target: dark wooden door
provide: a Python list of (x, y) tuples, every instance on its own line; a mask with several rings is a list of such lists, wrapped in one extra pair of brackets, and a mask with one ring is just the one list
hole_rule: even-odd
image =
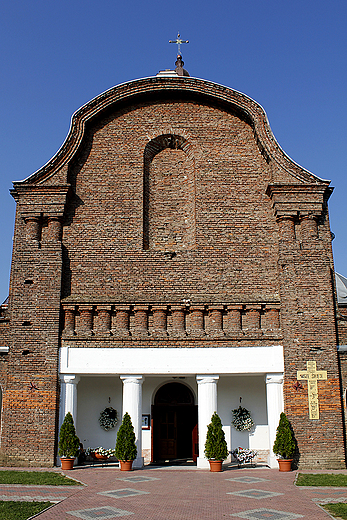
[(176, 459), (177, 457), (177, 410), (173, 409), (163, 409), (159, 411), (158, 423), (159, 433), (159, 454), (158, 452), (159, 459), (165, 460)]
[(196, 423), (193, 429), (192, 434), (192, 457), (194, 462), (196, 462), (199, 455), (199, 448), (198, 429), (198, 424)]
[(189, 459), (192, 458), (196, 461), (198, 444), (197, 437), (197, 406), (153, 406), (152, 410), (153, 422), (153, 460)]
[[(190, 389), (183, 385), (176, 382), (165, 384), (158, 392), (155, 398), (155, 403), (152, 407), (152, 461), (162, 461), (176, 459), (192, 459), (196, 450), (197, 421), (198, 417), (197, 408), (194, 404), (194, 399)], [(193, 431), (195, 427), (196, 433), (193, 441)]]

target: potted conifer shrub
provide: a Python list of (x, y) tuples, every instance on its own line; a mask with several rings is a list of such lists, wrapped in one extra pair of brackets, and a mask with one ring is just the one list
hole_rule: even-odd
[(120, 462), (120, 467), (121, 471), (130, 471), (132, 468), (132, 464), (137, 455), (137, 448), (135, 442), (135, 435), (133, 426), (131, 420), (130, 415), (126, 412), (123, 417), (122, 423), (118, 431), (117, 436), (115, 450), (115, 454)]
[(292, 459), (296, 446), (296, 444), (293, 432), (290, 423), (283, 411), (280, 415), (279, 426), (278, 424), (275, 441), (273, 447), (273, 451), (276, 455), (280, 457), (278, 460), (279, 466), (279, 471), (290, 471), (293, 458)]
[(65, 417), (60, 429), (58, 449), (58, 453), (61, 459), (61, 464), (62, 470), (72, 470), (75, 458), (78, 454), (80, 445), (80, 441), (76, 434), (73, 418), (70, 412), (68, 412)]
[(205, 455), (209, 461), (210, 465), (210, 472), (218, 472), (222, 471), (222, 464), (223, 460), (227, 458), (228, 454), (227, 443), (226, 445), (224, 430), (223, 432), (221, 420), (217, 413), (215, 411), (211, 418), (211, 422), (208, 427), (205, 445)]

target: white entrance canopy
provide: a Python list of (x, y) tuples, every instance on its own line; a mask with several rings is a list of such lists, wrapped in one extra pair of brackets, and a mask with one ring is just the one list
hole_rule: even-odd
[(220, 375), (233, 374), (283, 373), (284, 369), (283, 349), (280, 345), (262, 347), (256, 346), (252, 347), (178, 348), (167, 347), (161, 348), (77, 348), (65, 346), (60, 349), (60, 374), (102, 374), (106, 375), (117, 374), (212, 374), (216, 373)]
[(119, 375), (123, 383), (123, 412), (128, 411), (134, 425), (138, 454), (133, 467), (143, 467), (142, 450), (142, 385), (146, 376), (174, 375), (195, 376), (198, 387), (198, 406), (199, 456), (197, 462), (198, 467), (208, 467), (208, 461), (203, 455), (207, 426), (214, 411), (217, 411), (217, 384), (220, 376), (241, 375), (265, 375), (270, 455), (268, 461), (270, 467), (276, 467), (276, 460), (271, 448), (274, 441), (279, 415), (283, 408), (283, 378), (284, 366), (283, 347), (279, 345), (260, 347), (210, 347), (182, 348), (178, 347), (142, 348), (78, 348), (65, 346), (60, 349), (60, 364), (61, 396), (60, 423), (69, 410), (76, 421), (77, 411), (77, 386), (81, 375)]

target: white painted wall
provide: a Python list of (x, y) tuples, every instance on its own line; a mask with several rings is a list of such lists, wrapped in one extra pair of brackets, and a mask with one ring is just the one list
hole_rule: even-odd
[[(82, 376), (77, 387), (77, 402), (78, 410), (76, 432), (85, 448), (90, 447), (94, 448), (100, 446), (107, 448), (114, 448), (118, 429), (121, 423), (122, 415), (122, 383), (119, 376), (107, 377)], [(110, 405), (117, 410), (119, 419), (116, 428), (106, 432), (100, 426), (98, 421), (101, 411)]]
[[(267, 428), (266, 391), (264, 376), (237, 376), (221, 377), (218, 384), (218, 409), (224, 428), (229, 449), (234, 449), (240, 446), (244, 448), (251, 448), (257, 450), (267, 450), (269, 447)], [(240, 396), (242, 399), (241, 406), (249, 410), (255, 425), (254, 431), (250, 432), (240, 432), (231, 426), (232, 416), (232, 410), (236, 408), (240, 405)]]
[[(229, 451), (239, 446), (260, 450), (269, 450), (266, 404), (266, 396), (264, 376), (221, 376), (217, 385), (218, 399), (218, 411), (224, 427)], [(82, 376), (77, 387), (78, 413), (76, 430), (85, 448), (94, 447), (101, 445), (106, 448), (114, 448), (117, 432), (122, 418), (122, 383), (119, 376)], [(146, 376), (142, 388), (142, 414), (150, 414), (156, 391), (164, 384), (168, 382), (180, 382), (187, 385), (192, 391), (197, 405), (197, 385), (195, 376), (188, 376), (182, 379), (169, 376)], [(251, 411), (252, 417), (256, 425), (254, 433), (244, 432), (237, 432), (231, 425), (232, 416), (231, 409), (239, 407), (239, 397), (242, 397), (242, 405)], [(98, 419), (101, 411), (109, 405), (118, 410), (119, 422), (115, 429), (106, 432), (99, 427)], [(142, 430), (142, 449), (151, 449), (151, 430)]]

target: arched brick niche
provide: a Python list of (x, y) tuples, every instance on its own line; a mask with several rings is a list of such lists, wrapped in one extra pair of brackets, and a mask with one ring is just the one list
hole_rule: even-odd
[(174, 251), (192, 248), (195, 244), (195, 174), (194, 159), (191, 152), (191, 146), (184, 137), (172, 134), (164, 134), (153, 139), (145, 146), (144, 157), (144, 211), (143, 234), (143, 245), (144, 249), (168, 251)]

